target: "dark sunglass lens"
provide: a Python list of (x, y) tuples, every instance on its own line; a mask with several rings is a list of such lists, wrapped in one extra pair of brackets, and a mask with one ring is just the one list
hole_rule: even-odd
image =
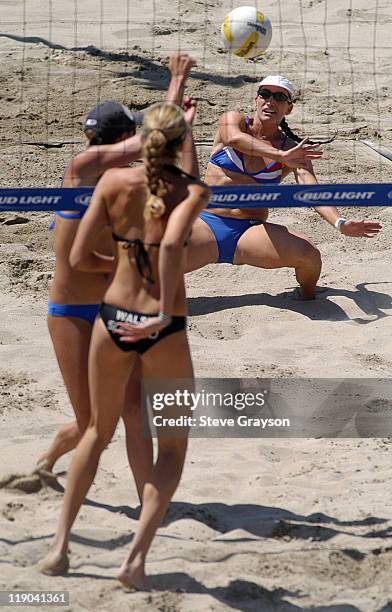
[(261, 88), (258, 92), (258, 96), (264, 99), (268, 99), (272, 96), (276, 101), (281, 102), (285, 102), (290, 101), (290, 99), (285, 93), (281, 92), (271, 92), (270, 90)]
[(272, 94), (273, 93), (266, 89), (260, 89), (258, 92), (258, 96), (264, 98), (262, 99), (267, 99), (271, 97)]
[(273, 94), (273, 95), (275, 99), (276, 100), (280, 102), (287, 101), (289, 101), (289, 99), (287, 95), (282, 92), (277, 92)]

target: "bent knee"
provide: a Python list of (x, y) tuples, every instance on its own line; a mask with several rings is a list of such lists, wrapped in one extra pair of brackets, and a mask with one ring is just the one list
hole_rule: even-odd
[(318, 248), (314, 245), (308, 240), (302, 239), (299, 246), (298, 251), (298, 257), (299, 262), (306, 263), (311, 263), (315, 265), (321, 265), (321, 254)]
[(90, 439), (93, 447), (95, 451), (101, 453), (108, 445), (113, 437), (114, 431), (101, 431), (94, 426), (95, 425), (90, 425), (87, 430), (86, 434)]
[(85, 434), (84, 433), (87, 429), (90, 423), (90, 414), (85, 414), (81, 415), (77, 415), (76, 418), (77, 427), (81, 435)]

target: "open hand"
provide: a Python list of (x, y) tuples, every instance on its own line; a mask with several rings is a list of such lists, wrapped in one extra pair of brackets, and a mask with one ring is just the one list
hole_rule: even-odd
[(136, 341), (156, 335), (167, 326), (167, 323), (163, 323), (158, 316), (155, 317), (150, 317), (145, 321), (136, 324), (121, 322), (117, 322), (117, 327), (114, 333), (119, 334), (121, 341), (129, 343), (138, 342)]
[(306, 167), (307, 161), (321, 158), (323, 154), (319, 144), (306, 144), (309, 139), (307, 136), (296, 146), (282, 153), (283, 163), (290, 168), (297, 168)]
[(356, 237), (363, 237), (372, 238), (378, 234), (382, 227), (380, 223), (376, 221), (372, 220), (365, 220), (359, 221), (348, 219), (340, 227), (341, 233), (347, 236)]

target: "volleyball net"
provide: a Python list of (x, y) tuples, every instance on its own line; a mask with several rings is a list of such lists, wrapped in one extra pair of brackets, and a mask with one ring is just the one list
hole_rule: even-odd
[[(338, 131), (337, 139), (325, 148), (324, 158), (314, 164), (321, 187), (306, 189), (289, 185), (263, 189), (266, 195), (258, 200), (251, 188), (241, 188), (244, 202), (272, 206), (284, 201), (288, 205), (341, 204), (389, 206), (391, 200), (390, 169), (392, 145), (390, 93), (392, 86), (390, 20), (379, 0), (284, 0), (246, 1), (268, 14), (273, 26), (272, 42), (266, 53), (254, 61), (238, 58), (224, 50), (219, 31), (224, 15), (243, 2), (202, 0), (178, 0), (173, 8), (175, 17), (167, 12), (167, 5), (153, 0), (117, 0), (115, 5), (109, 0), (71, 0), (67, 2), (21, 0), (14, 5), (0, 2), (0, 51), (2, 58), (0, 113), (1, 210), (7, 210), (15, 197), (14, 209), (25, 206), (32, 193), (10, 193), (4, 189), (26, 188), (35, 189), (35, 200), (29, 199), (31, 210), (52, 210), (40, 189), (58, 187), (64, 167), (71, 157), (84, 148), (82, 128), (83, 117), (99, 100), (114, 99), (127, 105), (133, 110), (142, 110), (163, 98), (169, 81), (168, 55), (180, 50), (188, 53), (198, 61), (188, 81), (187, 92), (198, 100), (198, 112), (194, 130), (202, 172), (206, 165), (220, 116), (230, 108), (252, 114), (258, 81), (267, 74), (284, 74), (293, 81), (298, 92), (297, 100), (288, 121), (293, 132), (313, 138), (331, 138)], [(237, 196), (228, 194), (224, 203), (222, 192), (214, 188), (214, 204), (242, 203)], [(63, 203), (54, 199), (59, 210)], [(333, 182), (341, 185), (336, 191)], [(304, 190), (314, 195), (303, 195)]]

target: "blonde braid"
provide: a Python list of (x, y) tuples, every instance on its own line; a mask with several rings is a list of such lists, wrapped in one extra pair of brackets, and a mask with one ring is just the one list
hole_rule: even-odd
[(147, 184), (150, 194), (144, 208), (144, 216), (146, 220), (152, 218), (158, 218), (165, 214), (166, 207), (162, 198), (165, 191), (160, 185), (160, 178), (164, 164), (163, 160), (163, 156), (167, 141), (165, 134), (157, 129), (153, 129), (148, 134), (145, 140), (144, 147), (144, 153)]
[(147, 187), (149, 193), (144, 209), (144, 219), (158, 218), (165, 214), (166, 208), (163, 197), (167, 191), (161, 181), (163, 169), (166, 164), (175, 163), (178, 148), (186, 131), (186, 125), (183, 112), (177, 105), (170, 103), (158, 103), (151, 106), (144, 114), (143, 124), (145, 137), (144, 142), (144, 159)]

